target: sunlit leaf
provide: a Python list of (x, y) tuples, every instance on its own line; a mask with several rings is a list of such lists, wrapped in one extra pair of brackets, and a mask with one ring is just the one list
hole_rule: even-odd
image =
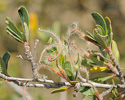
[(77, 65), (73, 66), (76, 68), (75, 79), (76, 80), (78, 75), (79, 67), (81, 67)]
[(94, 63), (92, 64), (102, 66), (104, 65), (104, 62), (100, 57), (96, 55), (92, 55), (90, 58), (92, 62), (90, 63)]
[(75, 84), (79, 82), (77, 81), (70, 81), (71, 84)]
[(82, 60), (81, 56), (78, 54), (77, 63), (76, 61), (75, 70), (76, 68), (75, 80), (77, 79), (79, 67), (81, 66)]
[(70, 70), (71, 72), (71, 65), (69, 61), (66, 61), (63, 65), (63, 69), (65, 70), (66, 74), (70, 80), (73, 80), (73, 76), (72, 75), (69, 71)]
[(103, 82), (113, 77), (111, 76), (107, 76), (105, 77), (98, 77), (91, 79), (92, 81), (97, 82)]
[(107, 18), (106, 16), (105, 20), (107, 28), (108, 36), (107, 40), (108, 38), (108, 45), (112, 44), (111, 43), (112, 38), (113, 36), (111, 24), (111, 21), (108, 16)]
[(15, 36), (17, 36), (23, 39), (23, 35), (22, 34), (13, 22), (8, 16), (6, 19), (6, 23), (11, 30), (15, 33)]
[(86, 36), (94, 41), (96, 41), (94, 38), (93, 34), (87, 31), (86, 34)]
[(29, 30), (27, 25), (24, 21), (25, 32), (26, 40), (29, 41)]
[(93, 11), (92, 16), (96, 22), (96, 24), (101, 25), (103, 27), (104, 31), (105, 31), (103, 35), (106, 35), (106, 30), (107, 32), (106, 25), (104, 18), (99, 14), (100, 13), (94, 12)]
[(74, 80), (75, 80), (74, 76), (72, 72), (69, 68), (66, 68), (65, 72), (66, 71), (68, 72), (66, 74), (68, 75), (69, 79), (73, 81)]
[(101, 33), (98, 33), (97, 29), (94, 29), (93, 33), (94, 35), (94, 39), (103, 47), (107, 47), (106, 42), (105, 44), (104, 38), (99, 34)]
[(111, 44), (112, 52), (115, 58), (118, 63), (120, 62), (120, 56), (118, 48), (116, 43), (113, 39), (112, 42), (112, 46)]
[(28, 12), (26, 8), (22, 6), (22, 7), (19, 8), (18, 13), (20, 17), (23, 28), (25, 34), (26, 32), (24, 24), (24, 21), (26, 23), (29, 28), (29, 17)]
[(104, 31), (105, 32), (102, 26), (100, 25), (96, 25), (98, 33), (101, 35), (104, 35)]
[(67, 88), (58, 88), (60, 89), (55, 89), (51, 91), (51, 94), (63, 92), (67, 90)]
[(6, 27), (7, 34), (8, 34), (14, 38), (16, 40), (21, 43), (23, 42), (23, 41), (20, 36), (19, 36), (8, 27)]

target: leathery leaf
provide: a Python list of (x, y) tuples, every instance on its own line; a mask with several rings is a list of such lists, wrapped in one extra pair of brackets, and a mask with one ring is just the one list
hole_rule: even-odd
[(8, 26), (15, 34), (16, 35), (21, 38), (23, 39), (23, 36), (19, 29), (18, 29), (12, 20), (8, 17), (6, 19), (6, 23)]
[(58, 88), (60, 89), (55, 89), (51, 91), (51, 94), (63, 92), (67, 90), (67, 88)]
[(69, 61), (66, 61), (63, 65), (63, 69), (65, 70), (66, 74), (71, 81), (74, 80), (74, 77), (71, 70), (71, 65)]
[(26, 32), (24, 23), (26, 23), (29, 28), (29, 17), (28, 12), (26, 8), (22, 6), (22, 7), (19, 8), (18, 13), (20, 17), (21, 21), (23, 27), (24, 33)]
[(21, 43), (23, 42), (22, 38), (17, 34), (14, 32), (8, 27), (6, 27), (7, 34), (8, 34), (14, 38), (16, 40)]
[(118, 63), (120, 62), (120, 54), (116, 43), (113, 39), (112, 42), (112, 46), (111, 44), (112, 50), (112, 52), (115, 58)]
[(107, 30), (106, 23), (104, 19), (99, 13), (95, 12), (94, 12), (91, 14), (94, 19), (96, 22), (96, 24), (101, 25), (103, 27), (104, 31), (105, 31), (103, 35), (107, 35)]

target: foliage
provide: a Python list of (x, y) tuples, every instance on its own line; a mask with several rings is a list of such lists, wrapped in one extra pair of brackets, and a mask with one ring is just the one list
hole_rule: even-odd
[[(108, 83), (108, 79), (110, 79), (114, 77), (118, 77), (120, 79), (121, 83), (121, 84), (125, 83), (119, 63), (120, 57), (116, 42), (113, 40), (113, 36), (111, 24), (111, 20), (107, 17), (103, 18), (100, 14), (96, 12), (92, 13), (92, 17), (93, 17), (96, 23), (96, 27), (93, 31), (93, 33), (87, 32), (84, 34), (80, 31), (78, 30), (78, 26), (75, 22), (69, 27), (66, 38), (62, 40), (54, 33), (50, 31), (46, 30), (41, 30), (39, 29), (40, 32), (43, 32), (51, 35), (47, 46), (42, 52), (41, 54), (38, 63), (35, 59), (34, 52), (32, 53), (30, 48), (29, 41), (29, 36), (30, 32), (29, 27), (29, 17), (28, 12), (25, 7), (21, 7), (18, 9), (18, 13), (20, 17), (23, 29), (23, 32), (20, 31), (11, 19), (7, 17), (6, 20), (7, 27), (6, 28), (7, 33), (11, 36), (16, 40), (24, 45), (26, 57), (26, 59), (23, 58), (25, 57), (20, 56), (21, 59), (27, 60), (31, 63), (33, 75), (33, 79), (36, 80), (40, 79), (41, 77), (39, 73), (39, 69), (44, 67), (50, 70), (59, 76), (67, 81), (70, 85), (63, 88), (60, 88), (61, 86), (51, 92), (52, 94), (55, 93), (63, 92), (71, 88), (75, 88), (74, 89), (74, 91), (79, 92), (86, 96), (83, 100), (90, 100), (88, 99), (94, 100), (96, 99), (101, 100), (101, 93), (98, 92), (95, 85), (95, 82), (100, 83), (102, 83), (102, 85), (106, 85)], [(86, 51), (77, 47), (76, 46), (74, 42), (73, 44), (70, 40), (70, 36), (74, 33), (78, 34), (81, 36), (87, 41), (94, 44), (98, 47), (99, 51), (93, 49), (93, 50)], [(9, 76), (7, 72), (8, 62), (10, 57), (10, 53), (6, 52), (3, 57), (0, 57), (0, 72), (5, 75)], [(105, 73), (110, 73), (106, 76), (102, 77), (99, 76), (92, 79), (89, 79), (89, 73), (91, 73), (92, 72), (99, 74), (96, 72)], [(77, 60), (74, 62), (71, 57), (71, 52), (76, 50), (77, 52)], [(114, 92), (114, 90), (109, 91), (112, 92), (113, 96), (112, 98), (114, 98), (114, 94), (116, 99), (119, 95), (120, 94)], [(48, 58), (42, 60), (43, 52), (47, 52)], [(80, 85), (80, 88), (78, 88), (78, 83), (85, 83), (89, 84), (85, 86)], [(85, 77), (80, 78), (81, 74), (81, 72), (85, 72)], [(36, 48), (38, 41), (35, 41), (34, 49), (37, 49)], [(116, 91), (117, 87), (114, 87)], [(83, 79), (86, 81), (81, 81)], [(48, 86), (50, 85), (44, 85), (46, 86), (44, 87)], [(43, 76), (42, 78), (45, 80)], [(25, 87), (27, 84), (26, 82)]]

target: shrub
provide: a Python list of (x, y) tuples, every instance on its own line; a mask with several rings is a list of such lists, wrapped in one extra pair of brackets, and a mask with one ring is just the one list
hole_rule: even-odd
[[(20, 7), (18, 11), (21, 20), (23, 31), (23, 33), (19, 30), (11, 19), (7, 17), (6, 20), (7, 27), (6, 28), (7, 34), (8, 34), (24, 46), (25, 50), (25, 53), (26, 57), (24, 58), (23, 56), (19, 55), (18, 57), (31, 63), (32, 71), (33, 78), (29, 79), (23, 78), (15, 78), (8, 74), (7, 70), (8, 66), (8, 62), (10, 58), (10, 54), (11, 53), (7, 52), (2, 56), (4, 57), (0, 57), (0, 77), (3, 79), (9, 81), (7, 82), (12, 82), (20, 86), (24, 86), (24, 91), (26, 86), (27, 87), (33, 87), (56, 88), (50, 93), (57, 93), (66, 91), (71, 88), (74, 88), (74, 92), (73, 97), (77, 96), (77, 93), (80, 92), (85, 96), (84, 100), (93, 100), (97, 99), (99, 100), (103, 100), (103, 97), (111, 93), (112, 95), (109, 100), (115, 100), (113, 99), (119, 98), (123, 99), (124, 97), (124, 90), (120, 93), (117, 92), (118, 88), (125, 88), (125, 79), (121, 68), (119, 64), (120, 60), (120, 57), (116, 42), (113, 40), (113, 36), (111, 24), (111, 20), (107, 17), (103, 18), (99, 13), (95, 12), (92, 13), (92, 17), (93, 17), (96, 23), (96, 27), (93, 31), (93, 33), (87, 32), (85, 33), (87, 34), (82, 33), (78, 28), (78, 24), (74, 23), (69, 27), (65, 38), (62, 40), (52, 32), (51, 31), (39, 29), (41, 33), (43, 32), (51, 35), (50, 39), (49, 39), (47, 47), (41, 52), (40, 57), (38, 61), (36, 61), (35, 56), (37, 45), (39, 41), (38, 39), (35, 40), (34, 47), (34, 52), (31, 51), (31, 48), (29, 44), (29, 17), (28, 12), (25, 7)], [(77, 34), (82, 38), (88, 42), (89, 42), (97, 46), (99, 50), (94, 50), (94, 49), (86, 51), (84, 49), (78, 48), (75, 44), (75, 43), (70, 41), (70, 36), (73, 34)], [(40, 67), (41, 68), (46, 68), (50, 70), (56, 74), (58, 76), (66, 80), (64, 81), (66, 82), (55, 82), (52, 80), (47, 80), (45, 75), (41, 75), (39, 72)], [(71, 51), (75, 52), (76, 55), (77, 53), (77, 60), (74, 62), (71, 57)], [(94, 72), (99, 76), (97, 77), (91, 79), (89, 76), (89, 72), (90, 74), (92, 72)], [(99, 75), (98, 72), (105, 73), (109, 73), (107, 76), (101, 77)], [(115, 84), (115, 80), (111, 78), (118, 77), (120, 82), (119, 84)], [(44, 60), (42, 60), (43, 56), (43, 55), (46, 51), (48, 57)], [(98, 88), (102, 88), (107, 89), (101, 93), (99, 92), (98, 92)], [(107, 82), (110, 79), (112, 79), (112, 83)], [(85, 76), (81, 75), (82, 72), (84, 72)], [(36, 82), (41, 82), (38, 84), (34, 83)], [(27, 100), (26, 96), (25, 97)]]

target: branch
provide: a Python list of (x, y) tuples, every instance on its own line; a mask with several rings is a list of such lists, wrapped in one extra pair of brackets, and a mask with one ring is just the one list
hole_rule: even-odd
[[(51, 80), (35, 79), (37, 80), (31, 79), (20, 78), (10, 77), (5, 75), (1, 73), (0, 74), (0, 78), (1, 78), (8, 81), (8, 82), (12, 82), (18, 85), (19, 86), (25, 86), (25, 82), (27, 81), (30, 82), (40, 82), (45, 84), (35, 84), (37, 83), (32, 84), (28, 83), (26, 86), (29, 87), (36, 87), (41, 88), (39, 87), (48, 88), (58, 88), (64, 86), (70, 86), (72, 85), (68, 82), (55, 82)], [(119, 85), (121, 84), (116, 85), (104, 84), (93, 82), (89, 80), (87, 81), (90, 82), (97, 88), (125, 88), (125, 85)], [(80, 76), (78, 76), (78, 79), (82, 82), (78, 82), (80, 83), (80, 87), (92, 87), (92, 85), (86, 82), (86, 79), (85, 79)]]
[(63, 84), (67, 85), (65, 86), (70, 86), (70, 83), (68, 82), (55, 82), (51, 80), (38, 79), (36, 80), (32, 79), (20, 78), (10, 77), (5, 75), (1, 73), (0, 74), (0, 78), (5, 79), (3, 80), (14, 81), (22, 81), (27, 82), (25, 81), (32, 82), (38, 82), (52, 84), (60, 84), (58, 83)]
[(110, 58), (112, 61), (114, 65), (115, 67), (116, 65), (116, 69), (117, 68), (119, 73), (118, 77), (119, 77), (122, 84), (125, 84), (125, 81), (124, 76), (122, 70), (120, 66), (117, 62), (112, 52), (111, 47), (105, 49), (107, 50), (107, 51), (110, 57)]
[[(90, 83), (88, 83), (86, 83), (86, 78), (85, 80), (82, 76), (78, 75), (78, 79), (82, 82), (81, 85), (81, 87), (85, 86), (88, 87), (92, 87), (92, 85), (90, 84), (88, 84), (91, 83), (96, 87), (99, 88), (113, 88), (113, 87), (117, 88), (119, 86), (115, 85), (103, 84), (90, 81), (89, 79), (88, 81)], [(122, 87), (122, 86), (121, 85), (121, 87)]]
[(119, 76), (119, 73), (117, 69), (113, 66), (111, 62), (109, 62), (105, 65), (117, 76)]

